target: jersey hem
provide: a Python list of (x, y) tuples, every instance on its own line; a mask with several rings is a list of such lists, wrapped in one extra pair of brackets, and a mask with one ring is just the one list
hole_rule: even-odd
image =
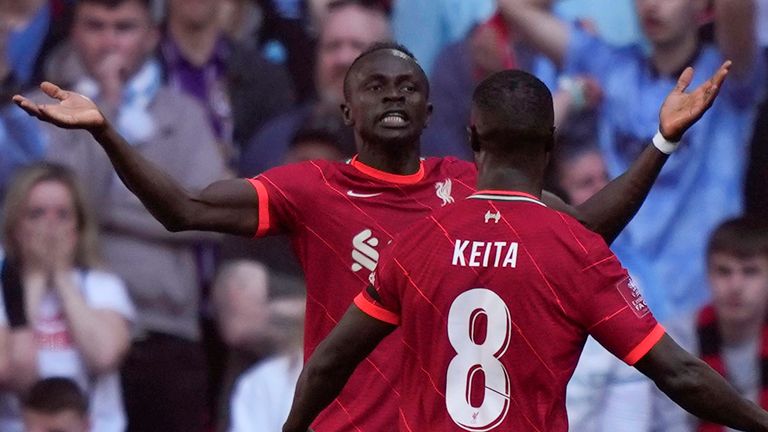
[(258, 204), (258, 222), (256, 232), (254, 237), (260, 237), (267, 233), (270, 226), (269, 209), (269, 196), (265, 186), (264, 186), (262, 182), (253, 178), (249, 178), (248, 181), (254, 188), (257, 194)]
[(353, 303), (362, 311), (368, 315), (376, 319), (392, 325), (400, 325), (400, 317), (396, 314), (372, 303), (361, 293), (356, 296)]
[(663, 326), (657, 323), (655, 327), (651, 331), (640, 343), (625, 356), (624, 362), (631, 366), (641, 359), (659, 342), (666, 332)]

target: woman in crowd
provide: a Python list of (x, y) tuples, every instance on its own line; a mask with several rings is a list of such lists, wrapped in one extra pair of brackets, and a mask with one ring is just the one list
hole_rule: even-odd
[(92, 430), (101, 432), (124, 431), (126, 425), (121, 396), (118, 368), (128, 349), (133, 308), (123, 283), (113, 275), (99, 269), (96, 251), (96, 225), (88, 211), (73, 174), (64, 167), (51, 164), (37, 164), (20, 171), (7, 192), (3, 216), (3, 237), (6, 258), (2, 270), (2, 295), (0, 299), (0, 430), (7, 432), (22, 431), (19, 399), (40, 377), (61, 376), (75, 380), (90, 398)]

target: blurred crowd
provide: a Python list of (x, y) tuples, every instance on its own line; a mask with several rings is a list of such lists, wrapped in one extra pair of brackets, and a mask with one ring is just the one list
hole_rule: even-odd
[[(312, 159), (344, 160), (355, 154), (354, 138), (340, 115), (345, 72), (355, 58), (375, 41), (396, 40), (412, 50), (430, 78), (430, 98), (435, 108), (421, 142), (423, 155), (472, 159), (466, 132), (473, 86), (494, 72), (515, 67), (538, 75), (553, 91), (558, 135), (547, 188), (578, 205), (626, 170), (658, 129), (658, 108), (686, 66), (695, 67), (694, 88), (728, 58), (734, 65), (713, 107), (685, 136), (678, 150), (669, 160), (641, 210), (612, 247), (633, 276), (657, 318), (680, 343), (725, 375), (738, 390), (768, 409), (768, 162), (768, 0), (0, 0), (0, 196), (3, 200), (0, 296), (0, 429), (4, 432), (59, 430), (67, 432), (156, 431), (279, 431), (288, 410), (302, 361), (302, 335), (305, 298), (301, 270), (286, 238), (247, 239), (201, 233), (168, 233), (121, 182), (103, 151), (87, 132), (63, 130), (34, 120), (10, 102), (17, 92), (39, 102), (47, 100), (37, 86), (44, 79), (92, 98), (132, 146), (190, 189), (199, 189), (219, 179), (254, 176), (274, 166)], [(572, 431), (707, 431), (659, 393), (648, 380), (589, 340), (566, 397)]]

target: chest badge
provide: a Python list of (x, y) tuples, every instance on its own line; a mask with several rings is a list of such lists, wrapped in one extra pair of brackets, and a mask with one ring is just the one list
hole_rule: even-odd
[(444, 182), (435, 182), (436, 196), (442, 200), (441, 207), (451, 203), (454, 203), (454, 199), (451, 195), (452, 185), (452, 181), (446, 178)]

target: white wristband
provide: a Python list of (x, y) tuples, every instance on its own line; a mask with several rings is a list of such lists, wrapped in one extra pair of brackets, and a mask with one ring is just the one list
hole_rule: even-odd
[(660, 151), (668, 155), (674, 152), (678, 147), (681, 141), (675, 142), (669, 141), (662, 135), (660, 131), (657, 131), (652, 140), (655, 147)]

